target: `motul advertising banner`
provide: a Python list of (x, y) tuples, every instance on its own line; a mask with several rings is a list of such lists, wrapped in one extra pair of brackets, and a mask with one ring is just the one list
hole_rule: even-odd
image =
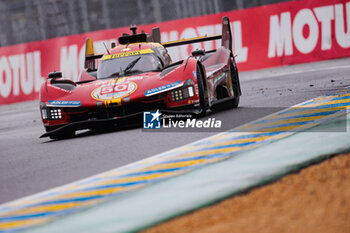
[[(149, 33), (152, 28), (159, 26), (161, 33), (161, 38), (163, 42), (208, 35), (220, 34), (222, 17), (229, 16), (233, 37), (233, 47), (239, 70), (244, 71), (337, 58), (350, 56), (350, 0), (306, 0), (304, 1), (294, 1), (235, 11), (171, 21), (148, 25), (140, 25), (138, 29)], [(63, 37), (5, 47), (0, 48), (0, 105), (38, 99), (40, 86), (50, 71), (62, 71), (64, 77), (76, 81), (83, 66), (85, 50), (84, 44), (87, 38), (92, 38), (94, 42), (95, 53), (105, 53), (104, 43), (108, 46), (124, 33), (129, 33), (129, 27), (120, 28), (97, 31), (89, 33)], [(193, 50), (200, 48), (211, 50), (220, 45), (221, 41), (217, 40), (182, 46), (168, 49), (174, 61), (188, 57)]]

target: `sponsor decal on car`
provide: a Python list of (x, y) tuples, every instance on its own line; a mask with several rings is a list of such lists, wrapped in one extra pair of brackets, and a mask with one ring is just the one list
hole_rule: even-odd
[(125, 52), (126, 51), (130, 51), (132, 49), (130, 48), (126, 48), (128, 47), (122, 49), (119, 51)]
[(181, 80), (178, 80), (178, 81), (168, 84), (158, 87), (148, 90), (145, 92), (145, 96), (150, 96), (156, 94), (157, 94), (164, 91), (173, 89), (181, 86)]
[(122, 98), (129, 95), (134, 92), (137, 88), (137, 84), (133, 82), (122, 82), (124, 83), (111, 84), (103, 85), (93, 90), (91, 94), (92, 98), (103, 101), (106, 100), (111, 100), (115, 99)]
[(81, 101), (67, 101), (53, 100), (49, 100), (49, 102), (48, 106), (52, 106), (67, 107), (80, 107), (81, 105)]
[(113, 54), (111, 54), (103, 56), (101, 60), (105, 60), (119, 58), (121, 57), (132, 56), (146, 54), (153, 53), (155, 52), (151, 49), (143, 49), (141, 50), (133, 51), (121, 53)]
[(133, 77), (128, 77), (127, 80), (130, 81), (139, 81), (143, 79), (143, 76), (135, 76)]
[(195, 71), (192, 72), (195, 79), (197, 79), (197, 76)]

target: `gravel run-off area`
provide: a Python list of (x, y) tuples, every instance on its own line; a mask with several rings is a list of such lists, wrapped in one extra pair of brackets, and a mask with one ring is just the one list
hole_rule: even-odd
[(275, 182), (252, 190), (248, 192), (222, 201), (218, 203), (187, 214), (147, 229), (144, 233), (177, 232), (234, 232), (245, 233), (257, 232), (261, 233), (302, 232), (335, 233), (350, 232), (350, 154), (344, 154), (332, 157), (322, 162), (303, 169), (297, 173), (290, 174)]

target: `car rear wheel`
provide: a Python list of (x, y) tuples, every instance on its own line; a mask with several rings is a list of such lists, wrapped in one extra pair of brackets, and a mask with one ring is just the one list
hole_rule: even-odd
[(229, 100), (229, 105), (233, 108), (237, 108), (239, 104), (241, 92), (240, 87), (238, 72), (236, 66), (232, 62), (230, 66), (231, 78), (232, 86), (234, 97), (230, 102)]
[(200, 64), (197, 64), (197, 66), (196, 73), (198, 86), (200, 103), (200, 113), (196, 115), (199, 117), (203, 117), (206, 115), (207, 105), (207, 98), (205, 97), (207, 92), (206, 89), (206, 87), (204, 79), (204, 75), (201, 67)]

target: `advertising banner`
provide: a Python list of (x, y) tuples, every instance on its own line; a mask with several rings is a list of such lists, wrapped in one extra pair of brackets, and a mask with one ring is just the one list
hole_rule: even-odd
[[(229, 16), (233, 37), (233, 48), (239, 71), (245, 71), (338, 58), (350, 56), (350, 0), (306, 0), (287, 2), (240, 10), (226, 12), (147, 25), (138, 25), (138, 30), (148, 32), (155, 27), (160, 27), (162, 42), (170, 41), (208, 35), (220, 34), (222, 17)], [(103, 43), (109, 47), (123, 33), (130, 33), (129, 27), (124, 27), (99, 31), (4, 47), (0, 47), (0, 105), (38, 99), (40, 86), (50, 71), (62, 71), (64, 77), (75, 81), (79, 80), (79, 74), (83, 66), (85, 50), (84, 44), (87, 38), (93, 38), (96, 53), (106, 53)], [(193, 50), (201, 48), (208, 50), (216, 49), (222, 42), (218, 40), (169, 48), (168, 50), (174, 62), (189, 56)]]

